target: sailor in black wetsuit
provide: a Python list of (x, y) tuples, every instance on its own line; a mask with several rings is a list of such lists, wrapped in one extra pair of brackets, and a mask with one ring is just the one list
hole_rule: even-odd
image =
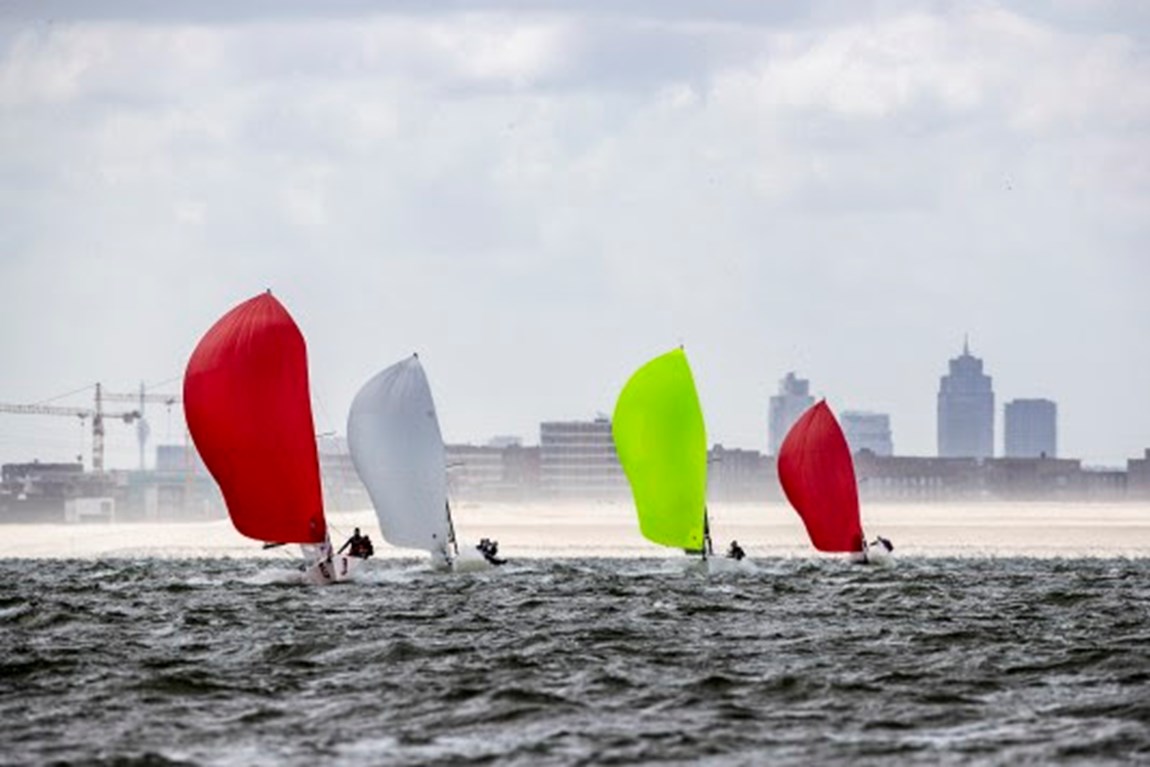
[(737, 542), (733, 540), (727, 552), (726, 556), (737, 561), (742, 561), (746, 556), (745, 552)]
[(369, 537), (360, 534), (360, 529), (356, 526), (352, 535), (337, 552), (338, 555), (348, 548), (348, 556), (365, 559), (369, 557), (374, 553), (374, 549)]
[(504, 564), (506, 560), (498, 558), (498, 543), (488, 538), (483, 538), (476, 547), (483, 555), (486, 560), (494, 566), (498, 566)]

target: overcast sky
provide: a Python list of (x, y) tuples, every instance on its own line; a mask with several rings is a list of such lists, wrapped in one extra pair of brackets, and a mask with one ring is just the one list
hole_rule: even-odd
[[(0, 2), (0, 403), (39, 402), (98, 381), (117, 391), (162, 381), (177, 392), (187, 357), (203, 332), (231, 306), (269, 287), (293, 314), (308, 340), (317, 431), (342, 430), (357, 387), (381, 368), (416, 350), (428, 371), (448, 441), (481, 441), (505, 433), (538, 442), (538, 422), (610, 414), (622, 383), (644, 361), (683, 342), (694, 369), (712, 444), (766, 449), (767, 401), (786, 372), (794, 369), (836, 408), (889, 412), (898, 454), (934, 455), (938, 381), (966, 335), (995, 381), (997, 450), (1002, 445), (1002, 405), (1013, 398), (1046, 397), (1058, 402), (1061, 454), (1118, 466), (1150, 444), (1150, 4), (1107, 2), (708, 2), (522, 3), (212, 3)], [(0, 461), (67, 459), (91, 443), (69, 419), (0, 414)], [(134, 431), (110, 425), (111, 464), (134, 465)], [(170, 424), (160, 407), (151, 416), (159, 440), (182, 438), (182, 417)]]

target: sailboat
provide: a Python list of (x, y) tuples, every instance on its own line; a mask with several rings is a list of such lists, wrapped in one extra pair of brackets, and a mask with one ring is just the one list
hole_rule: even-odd
[(428, 380), (417, 355), (413, 355), (384, 369), (365, 383), (354, 399), (349, 412), (347, 434), (352, 462), (372, 501), (384, 539), (394, 546), (426, 550), (431, 556), (433, 565), (442, 569), (480, 569), (488, 566), (488, 562), (468, 548), (461, 553), (455, 534), (447, 495), (446, 453)]
[(713, 558), (706, 504), (707, 454), (704, 420), (690, 367), (682, 347), (650, 360), (633, 374), (619, 394), (612, 420), (612, 434), (618, 456), (631, 487), (642, 535), (652, 542), (703, 556), (705, 561)]
[(890, 553), (881, 546), (868, 547), (862, 528), (856, 478), (850, 449), (840, 426), (825, 400), (820, 400), (800, 417), (789, 430), (780, 448), (777, 460), (778, 476), (787, 499), (802, 519), (812, 544), (819, 551), (833, 553), (849, 553), (854, 562), (881, 561)]
[(216, 322), (199, 341), (188, 362), (184, 378), (184, 405), (189, 431), (201, 458), (221, 489), (231, 521), (241, 535), (270, 544), (300, 543), (306, 559), (303, 574), (305, 582), (324, 584), (347, 579), (361, 559), (332, 555), (324, 512), (316, 440), (310, 402), (305, 341), (296, 323), (269, 290), (236, 306)]

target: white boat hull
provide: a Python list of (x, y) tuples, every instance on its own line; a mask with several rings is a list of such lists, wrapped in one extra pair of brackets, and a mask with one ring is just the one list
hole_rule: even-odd
[(850, 562), (854, 564), (870, 565), (886, 567), (890, 567), (894, 565), (895, 561), (893, 554), (880, 547), (871, 547), (865, 552), (855, 552), (850, 554)]
[(302, 579), (305, 583), (313, 585), (327, 585), (354, 580), (354, 575), (364, 562), (362, 558), (341, 554), (337, 554), (328, 559), (319, 560), (306, 567), (302, 575)]

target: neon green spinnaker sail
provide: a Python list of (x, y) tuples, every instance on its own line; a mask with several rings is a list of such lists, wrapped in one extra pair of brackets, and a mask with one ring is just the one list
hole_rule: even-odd
[(642, 534), (651, 542), (696, 551), (703, 549), (706, 479), (706, 433), (698, 396), (687, 359), (681, 348), (647, 362), (632, 376), (621, 392), (613, 415), (612, 430), (617, 453), (632, 489)]

